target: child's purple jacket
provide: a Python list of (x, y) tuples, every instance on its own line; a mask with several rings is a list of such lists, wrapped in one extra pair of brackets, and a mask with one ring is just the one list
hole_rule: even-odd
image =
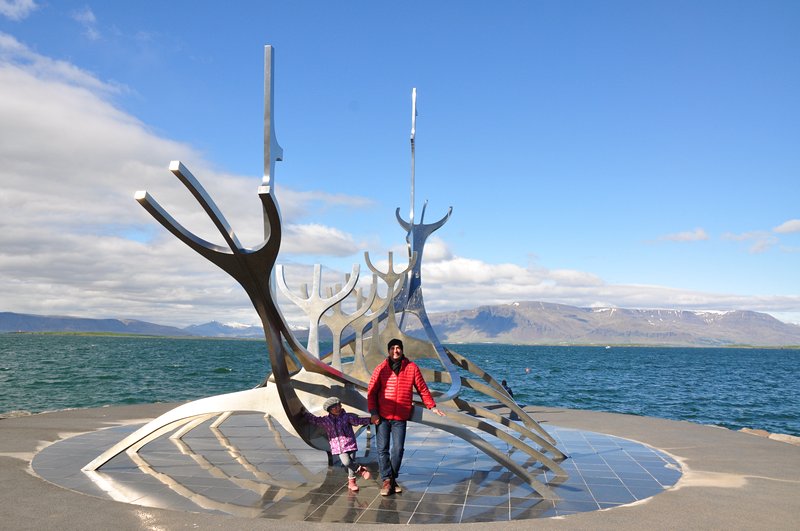
[(330, 443), (331, 453), (335, 455), (357, 450), (357, 441), (352, 426), (355, 425), (365, 425), (370, 423), (370, 417), (360, 417), (354, 414), (343, 411), (338, 417), (330, 414), (323, 416), (316, 416), (306, 411), (305, 416), (306, 420), (310, 423), (318, 426), (322, 426), (326, 431)]

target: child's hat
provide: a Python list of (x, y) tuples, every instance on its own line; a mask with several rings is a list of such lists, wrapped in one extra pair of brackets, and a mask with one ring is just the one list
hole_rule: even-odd
[(323, 404), (323, 408), (325, 411), (329, 411), (332, 407), (336, 405), (340, 405), (341, 403), (340, 399), (336, 397), (331, 397), (327, 399), (326, 399), (324, 403)]

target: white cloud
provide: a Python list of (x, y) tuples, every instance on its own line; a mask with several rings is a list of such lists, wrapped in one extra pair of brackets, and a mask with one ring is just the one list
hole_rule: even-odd
[(77, 21), (84, 24), (92, 24), (96, 23), (96, 18), (93, 12), (88, 6), (84, 6), (83, 9), (73, 12), (72, 18)]
[[(748, 252), (752, 254), (758, 254), (763, 253), (773, 248), (780, 242), (779, 238), (774, 234), (788, 234), (800, 232), (800, 220), (794, 219), (786, 221), (769, 231), (760, 230), (750, 231), (738, 234), (732, 233), (727, 233), (723, 234), (722, 239), (730, 241), (734, 241), (750, 243)], [(790, 253), (796, 252), (796, 249), (790, 246), (783, 245), (778, 248), (783, 252)]]
[(424, 250), (424, 254), (423, 259), (426, 264), (445, 261), (452, 259), (453, 255), (449, 247), (441, 238), (434, 236), (428, 238)]
[(697, 228), (692, 231), (687, 231), (665, 235), (660, 237), (659, 240), (666, 241), (682, 242), (695, 241), (704, 241), (709, 239), (709, 237), (705, 230), (701, 228)]
[(71, 16), (74, 20), (81, 24), (84, 30), (82, 34), (91, 40), (98, 40), (101, 36), (96, 26), (96, 17), (93, 12), (88, 6), (85, 6), (81, 9), (73, 12)]
[(327, 210), (332, 208), (365, 209), (374, 205), (374, 201), (368, 198), (357, 196), (341, 194), (334, 194), (318, 191), (300, 191), (287, 189), (278, 184), (275, 193), (281, 202), (282, 215), (289, 218), (300, 218), (311, 212), (318, 212)]
[[(65, 61), (55, 60), (32, 51), (11, 35), (0, 32), (0, 63), (4, 69), (15, 66), (23, 71), (24, 76), (33, 77), (41, 81), (62, 82), (76, 88), (84, 88), (92, 92), (92, 97), (104, 96), (125, 91), (125, 88), (118, 85), (101, 81), (91, 74)], [(36, 105), (32, 100), (28, 105)]]
[(563, 286), (601, 286), (605, 284), (600, 278), (593, 274), (580, 271), (570, 270), (551, 270), (548, 276), (555, 282)]
[(311, 255), (348, 256), (358, 253), (364, 248), (363, 244), (355, 242), (351, 236), (338, 229), (317, 224), (306, 224), (302, 225), (286, 224), (284, 228), (284, 237), (282, 241), (282, 251), (287, 253)]
[(26, 18), (35, 10), (39, 7), (33, 0), (0, 0), (0, 14), (12, 20), (18, 21)]
[(800, 232), (800, 220), (796, 219), (792, 219), (787, 221), (776, 227), (772, 229), (774, 232), (784, 234), (791, 233)]
[(767, 251), (776, 245), (779, 241), (777, 237), (766, 231), (751, 231), (739, 234), (727, 233), (722, 236), (723, 239), (733, 241), (748, 242), (752, 242), (748, 250), (752, 254), (759, 254)]

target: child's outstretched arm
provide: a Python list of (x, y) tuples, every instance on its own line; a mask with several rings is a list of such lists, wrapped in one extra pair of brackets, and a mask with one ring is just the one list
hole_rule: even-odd
[(351, 425), (366, 425), (371, 423), (371, 417), (361, 417), (351, 413), (349, 416), (349, 421)]
[(317, 416), (311, 413), (303, 407), (303, 415), (306, 420), (310, 423), (314, 425), (324, 425), (324, 417)]

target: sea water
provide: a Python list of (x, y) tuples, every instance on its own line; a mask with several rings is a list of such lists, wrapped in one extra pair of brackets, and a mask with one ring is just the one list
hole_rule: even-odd
[[(449, 346), (498, 379), (506, 379), (519, 403), (635, 414), (718, 425), (734, 429), (746, 427), (800, 436), (800, 350), (784, 349), (517, 346), (493, 344), (466, 344)], [(33, 413), (63, 409), (126, 404), (182, 401), (256, 387), (271, 371), (264, 341), (34, 334), (0, 334), (0, 416), (13, 411)], [(481, 396), (466, 390), (463, 398), (481, 400)]]

